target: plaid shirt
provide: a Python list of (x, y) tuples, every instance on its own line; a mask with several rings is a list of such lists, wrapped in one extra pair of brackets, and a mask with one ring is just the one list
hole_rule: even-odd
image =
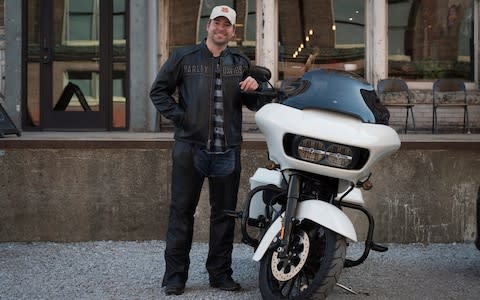
[(215, 76), (215, 84), (213, 101), (214, 109), (212, 115), (212, 123), (213, 127), (212, 138), (212, 143), (209, 150), (212, 152), (224, 152), (225, 150), (224, 124), (223, 115), (223, 102), (222, 83), (220, 73), (220, 65), (217, 60)]

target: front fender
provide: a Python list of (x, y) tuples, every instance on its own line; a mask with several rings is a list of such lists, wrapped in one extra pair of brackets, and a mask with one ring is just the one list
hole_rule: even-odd
[[(352, 223), (345, 213), (333, 205), (322, 201), (314, 200), (307, 200), (299, 203), (297, 207), (296, 216), (297, 219), (308, 219), (356, 242), (357, 240), (356, 232)], [(253, 260), (260, 261), (275, 237), (277, 236), (281, 229), (284, 214), (283, 214), (273, 222), (261, 240), (253, 256)]]

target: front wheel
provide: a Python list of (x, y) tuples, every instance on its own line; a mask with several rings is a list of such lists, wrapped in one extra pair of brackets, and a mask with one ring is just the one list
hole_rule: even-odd
[(325, 299), (334, 287), (343, 268), (346, 252), (346, 241), (344, 237), (324, 227), (305, 219), (301, 224), (297, 225), (292, 232), (290, 251), (286, 256), (280, 256), (276, 249), (267, 251), (261, 261), (259, 279), (260, 288), (263, 299)]

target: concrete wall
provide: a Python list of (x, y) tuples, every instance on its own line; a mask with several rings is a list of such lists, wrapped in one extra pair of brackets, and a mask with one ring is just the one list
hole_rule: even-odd
[[(29, 139), (28, 136), (0, 139), (0, 241), (58, 241), (62, 242), (96, 240), (138, 240), (165, 239), (170, 193), (169, 187), (171, 162), (170, 155), (171, 140), (147, 139), (112, 139), (108, 140), (80, 139), (57, 139), (45, 140)], [(374, 188), (364, 194), (368, 206), (376, 220), (376, 241), (383, 242), (412, 243), (455, 242), (473, 241), (475, 234), (475, 203), (480, 182), (480, 137), (475, 135), (458, 135), (458, 139), (469, 137), (468, 141), (445, 140), (435, 142), (416, 136), (402, 136), (403, 142), (399, 152), (381, 162), (376, 168), (372, 177)], [(245, 142), (242, 153), (243, 163), (239, 209), (248, 190), (248, 179), (258, 166), (263, 166), (266, 161), (266, 150), (264, 142), (260, 140)], [(196, 216), (195, 241), (204, 241), (208, 240), (208, 208), (207, 191), (204, 190)], [(365, 218), (358, 213), (349, 211), (363, 240), (365, 232)]]

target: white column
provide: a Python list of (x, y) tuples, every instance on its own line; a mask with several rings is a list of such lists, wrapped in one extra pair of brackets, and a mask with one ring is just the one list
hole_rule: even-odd
[(474, 2), (474, 10), (473, 15), (476, 25), (475, 27), (474, 25), (474, 32), (472, 33), (474, 38), (474, 62), (470, 62), (475, 64), (474, 67), (474, 77), (475, 87), (476, 89), (480, 88), (479, 79), (479, 66), (480, 68), (479, 59), (479, 14), (479, 1), (477, 0), (475, 1)]
[(376, 87), (377, 81), (388, 76), (388, 21), (386, 0), (366, 0), (366, 53), (365, 74), (366, 80)]
[(5, 12), (5, 44), (6, 48), (5, 57), (5, 89), (4, 93), (5, 99), (4, 107), (6, 111), (19, 130), (21, 129), (21, 118), (22, 66), (22, 59), (21, 55), (22, 51), (22, 5), (23, 1), (5, 0), (4, 6)]
[(130, 100), (130, 131), (136, 132), (143, 131), (155, 131), (156, 110), (149, 98), (149, 93), (153, 79), (154, 70), (157, 64), (156, 59), (157, 40), (156, 25), (157, 20), (156, 11), (157, 0), (133, 0), (129, 2), (130, 4), (130, 27), (129, 31), (130, 50), (130, 70), (129, 74)]
[[(147, 88), (151, 85), (156, 77), (158, 61), (158, 39), (157, 22), (158, 18), (157, 11), (157, 0), (149, 0), (147, 4), (148, 16), (148, 23), (147, 32), (148, 40), (148, 61), (147, 65), (148, 69), (148, 79)], [(148, 119), (147, 129), (150, 131), (154, 131), (158, 128), (157, 119), (158, 121), (157, 113), (156, 109), (151, 102), (152, 101), (148, 101), (147, 110), (147, 121)]]
[(257, 36), (256, 40), (257, 44), (256, 51), (256, 64), (270, 69), (272, 73), (271, 83), (274, 84), (278, 79), (278, 0), (262, 0), (257, 2), (256, 17), (257, 15)]
[(158, 58), (157, 63), (158, 63), (157, 67), (159, 68), (165, 63), (168, 58), (169, 53), (168, 46), (168, 41), (169, 19), (169, 10), (170, 0), (159, 0), (158, 5), (158, 14), (157, 31), (158, 39), (157, 37), (158, 45), (158, 50), (157, 54)]

